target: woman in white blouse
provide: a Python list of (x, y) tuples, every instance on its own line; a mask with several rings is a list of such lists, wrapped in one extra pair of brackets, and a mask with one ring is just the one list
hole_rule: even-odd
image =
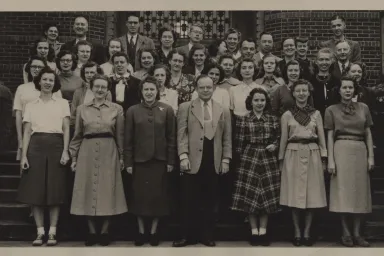
[[(217, 86), (224, 80), (225, 75), (223, 69), (220, 65), (216, 64), (209, 64), (203, 69), (201, 74), (207, 75), (213, 80), (214, 84), (214, 91), (212, 97), (213, 101), (214, 100), (222, 106), (229, 109), (230, 104), (230, 100), (228, 91)], [(198, 95), (196, 90), (192, 95), (192, 100), (197, 99)]]
[[(37, 228), (37, 236), (33, 243), (34, 246), (41, 246), (46, 240), (48, 245), (52, 246), (57, 244), (56, 235), (56, 229), (59, 217), (60, 205), (64, 204), (67, 200), (66, 181), (67, 169), (65, 166), (69, 159), (68, 147), (69, 143), (69, 123), (70, 111), (68, 101), (54, 96), (54, 93), (60, 89), (60, 83), (56, 74), (50, 68), (45, 68), (35, 77), (34, 82), (36, 89), (40, 91), (40, 96), (26, 105), (23, 119), (24, 125), (24, 130), (22, 154), (21, 167), (21, 178), (19, 187), (17, 200), (21, 202), (32, 206), (33, 213)], [(49, 210), (50, 220), (50, 226), (47, 240), (44, 228), (44, 210), (47, 206)]]
[[(20, 160), (21, 156), (22, 140), (23, 128), (22, 122), (25, 110), (25, 107), (27, 103), (37, 99), (40, 95), (40, 91), (36, 89), (34, 84), (32, 81), (39, 73), (43, 68), (47, 67), (47, 63), (45, 59), (41, 57), (37, 56), (32, 56), (26, 65), (25, 69), (27, 72), (27, 76), (30, 82), (25, 83), (18, 86), (16, 91), (14, 100), (13, 109), (16, 119), (16, 127), (18, 142), (18, 149), (17, 160)], [(55, 91), (54, 95), (59, 98), (63, 97), (60, 90), (56, 92)]]
[[(100, 66), (104, 73), (106, 75), (109, 77), (113, 75), (115, 73), (113, 69), (112, 57), (115, 53), (120, 52), (124, 52), (124, 48), (123, 48), (121, 40), (117, 38), (113, 38), (108, 41), (108, 42), (106, 54), (108, 60), (109, 61), (104, 63)], [(131, 64), (129, 64), (128, 67), (128, 71), (132, 74), (134, 73), (133, 68)]]
[(176, 116), (178, 109), (178, 93), (176, 90), (172, 89), (169, 88), (170, 78), (171, 80), (171, 74), (167, 66), (163, 64), (157, 64), (149, 71), (149, 75), (155, 77), (159, 84), (160, 97), (159, 101), (170, 105), (173, 109)]

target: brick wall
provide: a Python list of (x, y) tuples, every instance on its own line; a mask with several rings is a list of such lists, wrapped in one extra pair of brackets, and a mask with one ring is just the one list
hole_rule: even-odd
[(32, 43), (42, 34), (42, 30), (45, 24), (49, 22), (58, 23), (60, 32), (59, 41), (64, 42), (71, 40), (74, 36), (72, 29), (74, 18), (79, 15), (86, 17), (89, 23), (89, 30), (88, 37), (95, 41), (105, 42), (106, 32), (106, 12), (0, 12), (0, 79), (14, 92), (17, 86), (22, 83), (22, 65), (27, 62), (29, 55), (29, 49)]
[[(275, 44), (275, 53), (281, 57), (281, 42), (285, 37), (302, 35), (310, 38), (310, 57), (313, 58), (319, 48), (319, 42), (327, 40), (332, 37), (332, 32), (330, 28), (330, 18), (337, 12), (325, 11), (269, 11), (264, 13), (265, 31), (273, 33)], [(345, 33), (348, 38), (359, 42), (362, 50), (362, 61), (366, 63), (368, 67), (369, 82), (370, 86), (379, 83), (381, 74), (381, 36), (380, 15), (380, 11), (339, 11), (336, 13), (341, 15), (347, 20)]]

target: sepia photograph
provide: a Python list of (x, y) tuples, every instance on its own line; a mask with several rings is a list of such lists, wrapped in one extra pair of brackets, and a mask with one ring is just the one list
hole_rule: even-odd
[(359, 248), (384, 248), (384, 24), (384, 10), (208, 10), (139, 10), (124, 8), (114, 11), (0, 11), (0, 248), (65, 247), (88, 248), (166, 248), (169, 252), (177, 248), (287, 248), (291, 249), (328, 248), (334, 249)]

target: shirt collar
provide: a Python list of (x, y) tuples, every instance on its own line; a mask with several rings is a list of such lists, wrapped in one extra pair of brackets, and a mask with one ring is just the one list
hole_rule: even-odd
[[(344, 63), (344, 64), (346, 68), (349, 64), (349, 60), (348, 60)], [(339, 61), (338, 60), (339, 67), (342, 67), (343, 63), (342, 63)]]
[[(208, 107), (211, 108), (212, 108), (212, 97), (211, 99), (207, 101)], [(203, 100), (199, 98), (200, 103), (202, 107), (202, 109), (203, 109), (205, 102), (204, 100), (203, 102)]]
[(191, 50), (191, 49), (193, 46), (194, 45), (190, 42), (189, 41), (188, 46), (189, 50)]
[[(57, 99), (55, 95), (53, 93), (50, 100), (55, 101), (57, 101)], [(43, 103), (42, 99), (39, 97), (38, 97), (36, 101), (36, 103)]]
[(259, 51), (260, 57), (260, 59), (263, 59), (264, 55), (261, 51)]
[(128, 72), (127, 71), (124, 75), (120, 75), (116, 73), (115, 74), (115, 78), (117, 78), (117, 79), (122, 77), (127, 78), (131, 77), (130, 76), (130, 73)]
[[(90, 101), (84, 104), (84, 105), (89, 106), (95, 106), (95, 99), (94, 99)], [(110, 102), (107, 100), (105, 100), (103, 104), (99, 105), (102, 106), (110, 107), (111, 106), (111, 102)]]
[(132, 37), (135, 42), (136, 38), (137, 40), (138, 34), (132, 35), (128, 33), (127, 36), (128, 34), (128, 40), (132, 39), (130, 38)]
[(260, 118), (261, 119), (258, 119), (255, 113), (253, 112), (255, 111), (250, 111), (249, 114), (249, 116), (251, 119), (252, 120), (256, 119), (257, 120), (267, 121), (267, 118), (265, 114), (265, 112), (264, 110)]
[(266, 77), (268, 76), (264, 76), (262, 79), (262, 83), (263, 83), (267, 80), (272, 80), (279, 84), (280, 84), (276, 76), (274, 75), (269, 78)]

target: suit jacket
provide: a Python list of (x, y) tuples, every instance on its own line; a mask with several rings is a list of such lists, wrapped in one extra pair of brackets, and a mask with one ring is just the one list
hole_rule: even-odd
[[(105, 48), (101, 44), (87, 40), (87, 41), (91, 43), (93, 48), (92, 50), (92, 54), (90, 59), (94, 61), (100, 65), (106, 62), (107, 61), (106, 59)], [(77, 54), (76, 47), (76, 39), (75, 39), (65, 43), (65, 44), (61, 46), (61, 50), (67, 50), (72, 51), (76, 56)]]
[[(317, 79), (315, 75), (314, 75), (310, 81), (313, 86), (314, 90), (313, 93), (313, 97), (314, 107), (318, 110), (319, 110), (323, 118), (325, 113), (326, 108), (338, 102), (335, 98), (337, 94), (336, 90), (339, 84), (340, 84), (340, 80), (335, 77), (331, 75), (330, 79), (326, 82), (322, 82)], [(326, 90), (326, 97), (325, 94), (325, 88)]]
[[(136, 71), (140, 68), (140, 61), (138, 58), (137, 53), (139, 49), (150, 49), (155, 50), (155, 45), (152, 39), (148, 37), (144, 36), (138, 34), (136, 42), (136, 49), (135, 60), (130, 60), (131, 63), (134, 68), (135, 72)], [(128, 48), (129, 43), (128, 42), (128, 38), (126, 33), (124, 36), (118, 38), (122, 41), (122, 42), (124, 50), (127, 55), (129, 55)]]
[[(140, 80), (136, 78), (131, 75), (126, 81), (124, 100), (125, 101), (121, 104), (124, 110), (124, 112), (126, 112), (128, 108), (139, 103), (140, 103), (139, 90), (139, 88)], [(111, 90), (112, 102), (117, 103), (116, 100), (116, 86), (118, 82), (114, 77), (113, 75), (111, 78)]]
[(340, 71), (340, 67), (337, 61), (337, 60), (331, 65), (334, 66), (330, 69), (332, 69), (331, 75), (332, 73), (332, 76), (340, 80), (343, 75), (345, 75), (345, 73), (342, 73), (341, 69)]
[[(177, 50), (184, 53), (188, 59), (189, 57), (189, 51), (190, 53), (189, 47), (189, 43), (183, 46), (177, 47), (176, 50)], [(187, 61), (189, 60), (185, 60), (185, 63), (189, 62)]]
[[(203, 153), (204, 131), (204, 124), (203, 111), (201, 107), (201, 103), (199, 98), (198, 98), (189, 102), (182, 103), (179, 107), (179, 111), (177, 117), (177, 129), (178, 155), (186, 154), (188, 155), (191, 166), (190, 174), (196, 174), (200, 167)], [(214, 164), (216, 173), (220, 172), (222, 159), (232, 159), (232, 151), (231, 118), (229, 110), (224, 108), (218, 103), (212, 100), (212, 120), (213, 128), (215, 133), (214, 138)]]
[(149, 106), (144, 103), (137, 104), (128, 109), (126, 114), (125, 125), (124, 159), (124, 163), (128, 167), (134, 166), (134, 162), (146, 162), (150, 160), (155, 159), (167, 162), (168, 165), (174, 165), (176, 156), (176, 129), (174, 111), (170, 105), (157, 101), (151, 106)]
[[(347, 41), (350, 46), (351, 50), (350, 61), (352, 62), (361, 61), (361, 50), (360, 46), (358, 42), (347, 39), (344, 40)], [(336, 42), (334, 39), (330, 39), (330, 40), (323, 42), (320, 43), (320, 46), (323, 47), (327, 47), (331, 49), (335, 54)]]

